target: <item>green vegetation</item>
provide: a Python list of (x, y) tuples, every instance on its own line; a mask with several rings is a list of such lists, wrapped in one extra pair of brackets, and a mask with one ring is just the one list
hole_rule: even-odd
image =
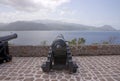
[(110, 37), (106, 40), (102, 40), (102, 42), (98, 43), (93, 43), (93, 45), (104, 44), (114, 44), (114, 43), (118, 38), (119, 37), (112, 36)]
[(71, 45), (78, 45), (85, 44), (86, 40), (83, 38), (78, 38), (78, 40), (75, 38), (70, 41), (68, 41), (68, 44)]
[(77, 39), (75, 38), (70, 41), (68, 41), (68, 44), (71, 45), (76, 45), (77, 43)]
[(45, 40), (41, 42), (40, 45), (43, 46), (47, 46), (47, 41)]
[[(109, 44), (114, 44), (115, 42), (118, 38), (119, 37), (114, 36), (110, 36), (107, 40), (103, 40), (99, 42), (95, 42), (91, 44), (93, 45), (97, 45), (106, 44), (104, 45)], [(72, 40), (68, 41), (68, 44), (71, 45), (84, 45), (86, 43), (86, 39), (82, 37), (80, 38), (76, 39), (78, 38), (73, 38)], [(48, 41), (44, 40), (40, 42), (40, 46), (49, 46), (49, 45)], [(9, 42), (10, 47), (11, 46), (14, 46), (16, 44)]]
[[(118, 38), (119, 37), (112, 36), (110, 37), (106, 40), (103, 40), (100, 42), (91, 43), (94, 45), (107, 44), (114, 44), (115, 42)], [(86, 40), (82, 37), (83, 38), (78, 38), (78, 41), (77, 38), (75, 38), (69, 41), (68, 42), (69, 45), (81, 45), (82, 43), (82, 45), (86, 43)]]
[(78, 45), (81, 44), (85, 44), (86, 40), (83, 38), (79, 38), (78, 41)]

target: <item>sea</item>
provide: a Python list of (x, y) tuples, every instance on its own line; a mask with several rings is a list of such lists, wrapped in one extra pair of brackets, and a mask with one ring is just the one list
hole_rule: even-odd
[(15, 39), (9, 41), (10, 44), (17, 45), (30, 45), (37, 46), (42, 45), (45, 40), (46, 44), (44, 45), (51, 45), (52, 43), (59, 34), (62, 34), (64, 37), (66, 41), (70, 41), (75, 38), (78, 40), (80, 38), (84, 38), (86, 40), (85, 44), (88, 45), (92, 44), (99, 43), (99, 44), (105, 41), (107, 41), (112, 40), (112, 44), (120, 44), (120, 31), (0, 31), (0, 37), (3, 36), (10, 35), (16, 33), (17, 33), (18, 37)]

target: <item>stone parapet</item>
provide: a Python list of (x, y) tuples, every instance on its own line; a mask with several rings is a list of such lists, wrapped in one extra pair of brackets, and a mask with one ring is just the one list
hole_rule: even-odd
[[(76, 56), (83, 55), (120, 55), (120, 45), (82, 45), (78, 46), (70, 46), (72, 54), (72, 55)], [(28, 57), (36, 57), (47, 56), (49, 48), (49, 46), (11, 46), (9, 47), (10, 49), (10, 54), (13, 56)]]
[(79, 55), (119, 55), (120, 53), (120, 45), (83, 45), (79, 46), (73, 46), (71, 47), (72, 51), (71, 49), (73, 55), (76, 55), (74, 56)]
[(46, 56), (48, 54), (49, 46), (9, 46), (10, 50), (9, 50), (11, 55), (13, 56), (22, 57), (40, 57), (38, 56), (42, 57), (40, 56)]

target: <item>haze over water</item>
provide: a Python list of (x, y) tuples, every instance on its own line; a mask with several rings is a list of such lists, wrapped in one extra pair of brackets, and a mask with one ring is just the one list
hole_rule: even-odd
[(113, 37), (117, 38), (113, 41), (113, 44), (120, 44), (120, 32), (118, 31), (113, 31), (103, 32), (87, 31), (0, 31), (0, 36), (3, 36), (11, 34), (16, 33), (18, 34), (18, 38), (10, 41), (11, 44), (18, 45), (41, 45), (43, 41), (47, 41), (47, 45), (49, 45), (53, 42), (52, 41), (58, 36), (56, 35), (63, 34), (65, 39), (68, 41), (73, 40), (71, 39), (78, 38), (76, 39), (83, 37), (86, 41), (85, 45), (86, 44), (87, 45), (95, 43), (102, 43), (103, 41), (107, 41), (111, 38), (109, 37)]

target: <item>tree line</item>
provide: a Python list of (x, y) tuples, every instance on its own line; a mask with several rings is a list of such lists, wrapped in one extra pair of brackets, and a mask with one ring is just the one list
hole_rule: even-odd
[(71, 45), (76, 45), (85, 44), (86, 40), (83, 38), (78, 38), (78, 40), (75, 38), (70, 41), (68, 41), (68, 44)]

